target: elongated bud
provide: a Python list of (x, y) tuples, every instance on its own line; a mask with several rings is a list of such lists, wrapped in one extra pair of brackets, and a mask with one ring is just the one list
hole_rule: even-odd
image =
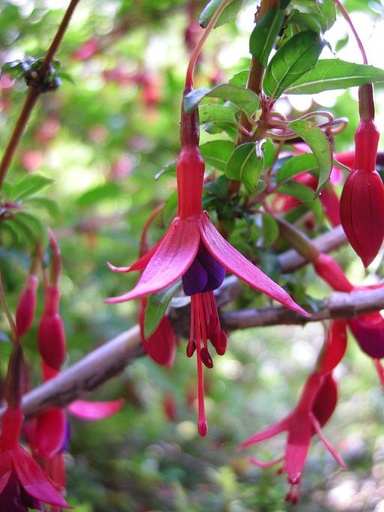
[(377, 151), (380, 134), (374, 122), (374, 107), (373, 88), (370, 83), (359, 87), (359, 105), (360, 121), (355, 134), (355, 159), (352, 170), (345, 183), (340, 200), (340, 219), (345, 233), (351, 246), (362, 260), (365, 267), (369, 265), (377, 254), (383, 242), (384, 234), (384, 185), (376, 170)]
[(36, 301), (38, 282), (38, 277), (35, 275), (28, 275), (25, 285), (21, 294), (17, 305), (15, 318), (16, 326), (16, 333), (19, 338), (25, 334), (31, 327), (34, 320), (36, 308)]
[(368, 172), (357, 169), (350, 173), (345, 183), (340, 200), (340, 217), (342, 226), (350, 244), (354, 250), (361, 259), (366, 268), (376, 256), (383, 242), (384, 234), (384, 188), (383, 183), (379, 175), (376, 171)]
[(44, 361), (47, 365), (55, 370), (59, 370), (65, 359), (66, 353), (66, 340), (64, 326), (61, 318), (58, 312), (58, 308), (60, 293), (56, 286), (47, 286), (45, 292), (45, 308), (38, 327), (38, 344), (40, 353)]
[(333, 290), (345, 292), (349, 292), (353, 290), (353, 287), (345, 275), (342, 269), (334, 259), (329, 255), (325, 253), (320, 253), (316, 259), (313, 263), (314, 269), (317, 275), (330, 285)]

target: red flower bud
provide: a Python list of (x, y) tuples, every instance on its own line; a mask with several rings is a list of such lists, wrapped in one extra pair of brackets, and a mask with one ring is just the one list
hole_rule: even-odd
[(59, 370), (65, 359), (66, 353), (66, 341), (65, 332), (62, 320), (58, 312), (58, 305), (60, 293), (56, 286), (47, 286), (45, 293), (45, 307), (44, 312), (39, 324), (38, 331), (38, 344), (40, 353), (45, 363), (55, 370)]
[(384, 319), (379, 312), (375, 312), (353, 318), (348, 321), (348, 325), (360, 347), (367, 355), (374, 359), (382, 359), (384, 356)]
[(34, 275), (30, 275), (27, 279), (25, 285), (18, 302), (16, 310), (16, 319), (15, 317), (17, 334), (19, 338), (25, 334), (31, 327), (34, 320), (36, 308), (36, 299), (38, 283), (38, 278)]
[(338, 264), (332, 257), (325, 253), (320, 253), (319, 255), (313, 263), (314, 269), (318, 276), (320, 277), (331, 286), (332, 289), (339, 291), (345, 292), (349, 292), (353, 290), (353, 287)]
[(383, 183), (379, 175), (376, 171), (368, 171), (356, 169), (350, 173), (345, 183), (340, 200), (340, 213), (341, 223), (349, 242), (354, 250), (362, 260), (365, 267), (369, 265), (376, 256), (382, 244), (384, 236), (384, 188)]

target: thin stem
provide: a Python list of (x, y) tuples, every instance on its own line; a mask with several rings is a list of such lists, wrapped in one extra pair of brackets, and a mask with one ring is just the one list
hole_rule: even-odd
[[(5, 150), (0, 165), (0, 191), (4, 182), (15, 153), (32, 112), (41, 93), (37, 87), (30, 86), (29, 90), (21, 112)], [(48, 71), (54, 57), (58, 50), (63, 38), (74, 10), (80, 0), (72, 0), (67, 10), (49, 49), (38, 72), (41, 79)]]
[(185, 83), (186, 87), (193, 87), (193, 77), (195, 65), (200, 54), (202, 50), (204, 44), (211, 32), (215, 25), (217, 20), (225, 8), (232, 0), (223, 0), (219, 6), (209, 22), (205, 30), (196, 45), (191, 55), (187, 69), (186, 75), (186, 79)]
[(368, 64), (368, 61), (364, 46), (357, 32), (349, 15), (349, 14), (343, 5), (340, 0), (334, 0), (335, 5), (336, 5), (344, 18), (348, 24), (354, 36), (359, 49), (362, 56), (363, 62), (364, 64)]

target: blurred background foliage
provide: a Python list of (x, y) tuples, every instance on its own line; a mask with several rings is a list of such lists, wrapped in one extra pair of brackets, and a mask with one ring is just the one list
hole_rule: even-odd
[[(195, 23), (205, 2), (180, 0), (80, 0), (58, 55), (63, 84), (56, 92), (42, 95), (29, 123), (7, 178), (11, 185), (30, 175), (42, 175), (52, 180), (29, 207), (57, 233), (64, 261), (61, 311), (66, 327), (69, 353), (67, 367), (94, 348), (137, 322), (137, 303), (106, 306), (102, 299), (121, 293), (135, 282), (136, 276), (119, 277), (107, 270), (106, 261), (125, 266), (137, 258), (139, 236), (150, 211), (161, 202), (167, 201), (166, 214), (151, 227), (150, 243), (157, 241), (175, 210), (175, 176), (167, 171), (154, 181), (159, 172), (177, 157), (179, 146), (179, 110), (189, 46), (199, 30)], [(251, 466), (235, 447), (255, 431), (286, 415), (295, 404), (300, 387), (313, 365), (324, 335), (322, 324), (303, 327), (260, 328), (231, 334), (227, 356), (218, 359), (207, 378), (210, 431), (208, 437), (200, 440), (195, 425), (195, 364), (186, 358), (181, 345), (173, 370), (162, 369), (144, 357), (93, 395), (99, 399), (126, 398), (124, 409), (112, 418), (91, 424), (72, 419), (72, 440), (68, 463), (68, 499), (76, 512), (135, 512), (154, 511), (203, 512), (284, 511), (292, 508), (284, 502), (286, 483), (273, 469), (263, 471)], [(318, 441), (314, 443), (305, 473), (298, 511), (384, 511), (384, 469), (383, 398), (371, 362), (361, 354), (351, 340), (347, 357), (339, 369), (340, 399), (338, 409), (326, 429), (326, 436), (341, 450), (350, 470), (340, 472)], [(28, 57), (39, 58), (45, 54), (68, 4), (62, 0), (0, 0), (0, 64)], [(248, 42), (256, 6), (249, 0), (237, 20), (214, 31), (199, 63), (196, 85), (207, 87), (226, 80), (249, 65)], [(336, 138), (336, 151), (351, 149), (357, 117), (356, 90), (327, 93), (314, 98), (281, 99), (281, 108), (287, 111), (330, 107), (335, 117), (348, 117), (349, 127)], [(5, 236), (0, 256), (10, 307), (14, 307), (29, 265), (29, 248), (24, 236)], [(344, 5), (361, 24), (371, 63), (379, 66), (376, 42), (382, 37), (384, 4), (376, 0), (368, 2), (345, 0)], [(6, 145), (26, 95), (26, 85), (5, 75), (0, 80), (0, 146)], [(331, 46), (345, 52), (352, 45), (350, 60), (358, 57), (352, 41), (349, 45), (346, 25), (341, 22), (330, 32)], [(337, 254), (356, 283), (367, 277), (348, 248)], [(258, 449), (265, 461), (282, 451), (281, 438)], [(27, 337), (28, 359), (33, 362), (36, 351), (36, 328)], [(4, 372), (10, 346), (5, 338), (0, 346), (1, 365)], [(322, 298), (328, 291), (311, 283), (311, 292)], [(384, 126), (380, 101), (384, 96), (378, 91), (378, 125)], [(302, 269), (299, 279), (313, 281), (310, 269)], [(31, 377), (37, 384), (38, 372)]]

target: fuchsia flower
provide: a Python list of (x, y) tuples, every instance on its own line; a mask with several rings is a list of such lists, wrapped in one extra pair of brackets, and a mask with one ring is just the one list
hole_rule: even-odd
[(8, 407), (3, 416), (0, 455), (0, 509), (5, 512), (12, 512), (16, 511), (27, 512), (29, 506), (41, 510), (41, 502), (67, 509), (71, 508), (66, 502), (40, 467), (23, 447), (19, 445), (19, 439), (23, 418), (22, 409)]
[(384, 185), (376, 169), (377, 150), (380, 134), (374, 122), (373, 88), (371, 84), (367, 84), (359, 88), (360, 122), (355, 134), (355, 158), (352, 170), (345, 183), (340, 200), (340, 213), (341, 223), (350, 244), (362, 260), (366, 268), (376, 256), (383, 242), (384, 234)]
[(266, 463), (254, 457), (248, 457), (254, 465), (264, 468), (282, 462), (282, 467), (279, 473), (286, 473), (290, 488), (285, 499), (294, 503), (298, 502), (301, 479), (304, 467), (307, 458), (312, 437), (317, 434), (320, 439), (341, 467), (346, 467), (340, 456), (324, 437), (321, 427), (325, 425), (330, 418), (337, 404), (337, 385), (332, 375), (333, 370), (343, 357), (346, 347), (346, 339), (345, 322), (332, 322), (328, 334), (325, 348), (319, 359), (318, 368), (309, 375), (298, 403), (294, 410), (282, 420), (256, 433), (239, 446), (239, 450), (243, 449), (271, 438), (282, 432), (287, 432), (287, 441), (284, 455), (275, 460)]
[[(384, 370), (381, 365), (379, 360), (384, 357), (384, 319), (380, 312), (377, 311), (348, 319), (347, 323), (349, 328), (360, 347), (362, 351), (374, 360), (375, 366), (382, 384), (384, 385)], [(359, 288), (352, 285), (347, 278), (338, 263), (330, 256), (326, 254), (320, 253), (316, 260), (312, 263), (317, 274), (335, 290), (348, 293)]]
[[(197, 357), (199, 412), (198, 427), (201, 435), (205, 435), (207, 431), (203, 397), (204, 389), (202, 364), (212, 368), (213, 364), (208, 345), (208, 339), (219, 354), (224, 354), (226, 345), (226, 335), (221, 329), (213, 292), (221, 285), (227, 272), (231, 272), (257, 290), (276, 300), (285, 306), (302, 314), (307, 315), (284, 290), (244, 257), (223, 238), (213, 225), (207, 213), (202, 211), (202, 194), (205, 165), (199, 150), (199, 128), (197, 111), (187, 115), (183, 109), (181, 124), (181, 152), (176, 164), (178, 199), (178, 215), (172, 222), (164, 237), (147, 253), (129, 267), (119, 268), (110, 265), (111, 269), (118, 272), (142, 271), (142, 274), (133, 290), (121, 296), (107, 299), (106, 302), (114, 304), (144, 297), (164, 289), (181, 279), (185, 294), (191, 296), (191, 327), (187, 353), (189, 357), (196, 351)], [(186, 87), (184, 94), (190, 93), (191, 88)]]

